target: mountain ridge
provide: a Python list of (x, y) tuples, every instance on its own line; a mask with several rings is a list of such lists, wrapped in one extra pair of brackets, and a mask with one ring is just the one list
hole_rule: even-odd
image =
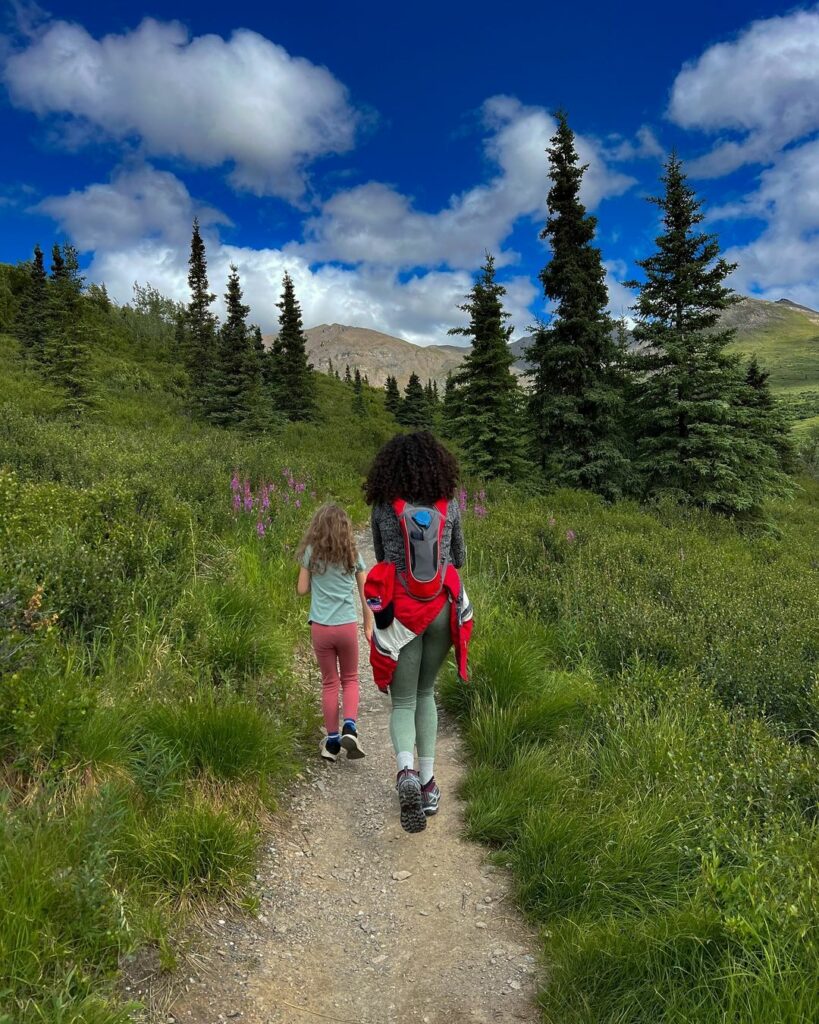
[[(456, 371), (469, 351), (468, 347), (444, 343), (422, 346), (392, 335), (369, 328), (334, 323), (317, 325), (306, 330), (308, 357), (317, 370), (327, 373), (331, 367), (343, 375), (348, 364), (352, 373), (357, 367), (373, 387), (383, 387), (388, 375), (396, 377), (400, 388), (404, 388), (413, 371), (425, 382), (432, 379), (442, 388), (449, 373)], [(730, 349), (745, 355), (757, 354), (761, 362), (771, 373), (772, 384), (778, 389), (819, 389), (819, 312), (786, 299), (770, 300), (743, 297), (741, 301), (723, 312), (721, 325), (737, 332)], [(526, 362), (522, 354), (531, 341), (527, 335), (510, 343), (510, 350), (515, 358), (514, 368), (517, 373), (525, 373)], [(264, 341), (269, 345), (275, 336), (267, 335)]]

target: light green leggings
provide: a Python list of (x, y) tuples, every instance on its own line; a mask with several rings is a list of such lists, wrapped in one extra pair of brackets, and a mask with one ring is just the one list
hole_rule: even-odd
[(390, 734), (396, 754), (403, 752), (411, 753), (416, 746), (419, 757), (434, 758), (437, 729), (437, 710), (434, 691), (436, 677), (445, 659), (451, 643), (450, 620), (450, 605), (448, 601), (423, 634), (418, 635), (401, 650), (389, 691), (392, 704), (390, 723)]

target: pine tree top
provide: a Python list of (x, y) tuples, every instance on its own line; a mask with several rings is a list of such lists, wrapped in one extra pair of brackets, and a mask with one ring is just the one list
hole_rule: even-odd
[[(724, 282), (737, 266), (720, 257), (720, 245), (716, 235), (695, 229), (703, 220), (702, 203), (688, 184), (680, 159), (672, 152), (665, 165), (661, 181), (664, 186), (664, 194), (648, 199), (662, 211), (663, 233), (656, 238), (656, 252), (636, 263), (644, 272), (646, 280), (626, 282), (627, 286), (640, 288), (639, 296), (635, 307), (639, 321), (634, 336), (650, 343), (658, 329), (674, 330), (680, 338), (712, 329), (717, 325), (721, 311), (739, 300)], [(720, 344), (725, 344), (730, 336), (726, 332)]]

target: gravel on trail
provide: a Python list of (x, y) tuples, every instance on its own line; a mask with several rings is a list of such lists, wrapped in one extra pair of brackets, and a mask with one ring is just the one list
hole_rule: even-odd
[[(478, 1024), (540, 1021), (536, 1000), (540, 969), (535, 932), (525, 925), (513, 904), (507, 871), (488, 863), (483, 849), (462, 839), (463, 817), (456, 791), (464, 771), (456, 730), (442, 715), (435, 772), (442, 792), (441, 808), (421, 834), (406, 834), (399, 825), (394, 758), (388, 733), (389, 699), (374, 687), (362, 631), (359, 731), (366, 758), (325, 764), (317, 754), (266, 835), (255, 886), (260, 908), (253, 918), (219, 908), (204, 922), (182, 984), (151, 1013), (154, 1024), (280, 1024), (307, 1024), (324, 1020), (361, 1024)], [(368, 537), (359, 540), (365, 560), (374, 558)], [(312, 666), (317, 703), (320, 699), (320, 678)]]

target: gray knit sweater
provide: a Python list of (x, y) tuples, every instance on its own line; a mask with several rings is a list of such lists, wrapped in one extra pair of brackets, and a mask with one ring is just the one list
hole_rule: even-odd
[[(391, 505), (374, 505), (371, 514), (371, 524), (374, 548), (377, 560), (394, 563), (399, 571), (406, 572), (406, 566), (404, 541), (399, 521)], [(453, 498), (448, 504), (447, 513), (442, 540), (443, 553), (456, 568), (460, 568), (465, 562), (466, 553), (458, 502)]]

